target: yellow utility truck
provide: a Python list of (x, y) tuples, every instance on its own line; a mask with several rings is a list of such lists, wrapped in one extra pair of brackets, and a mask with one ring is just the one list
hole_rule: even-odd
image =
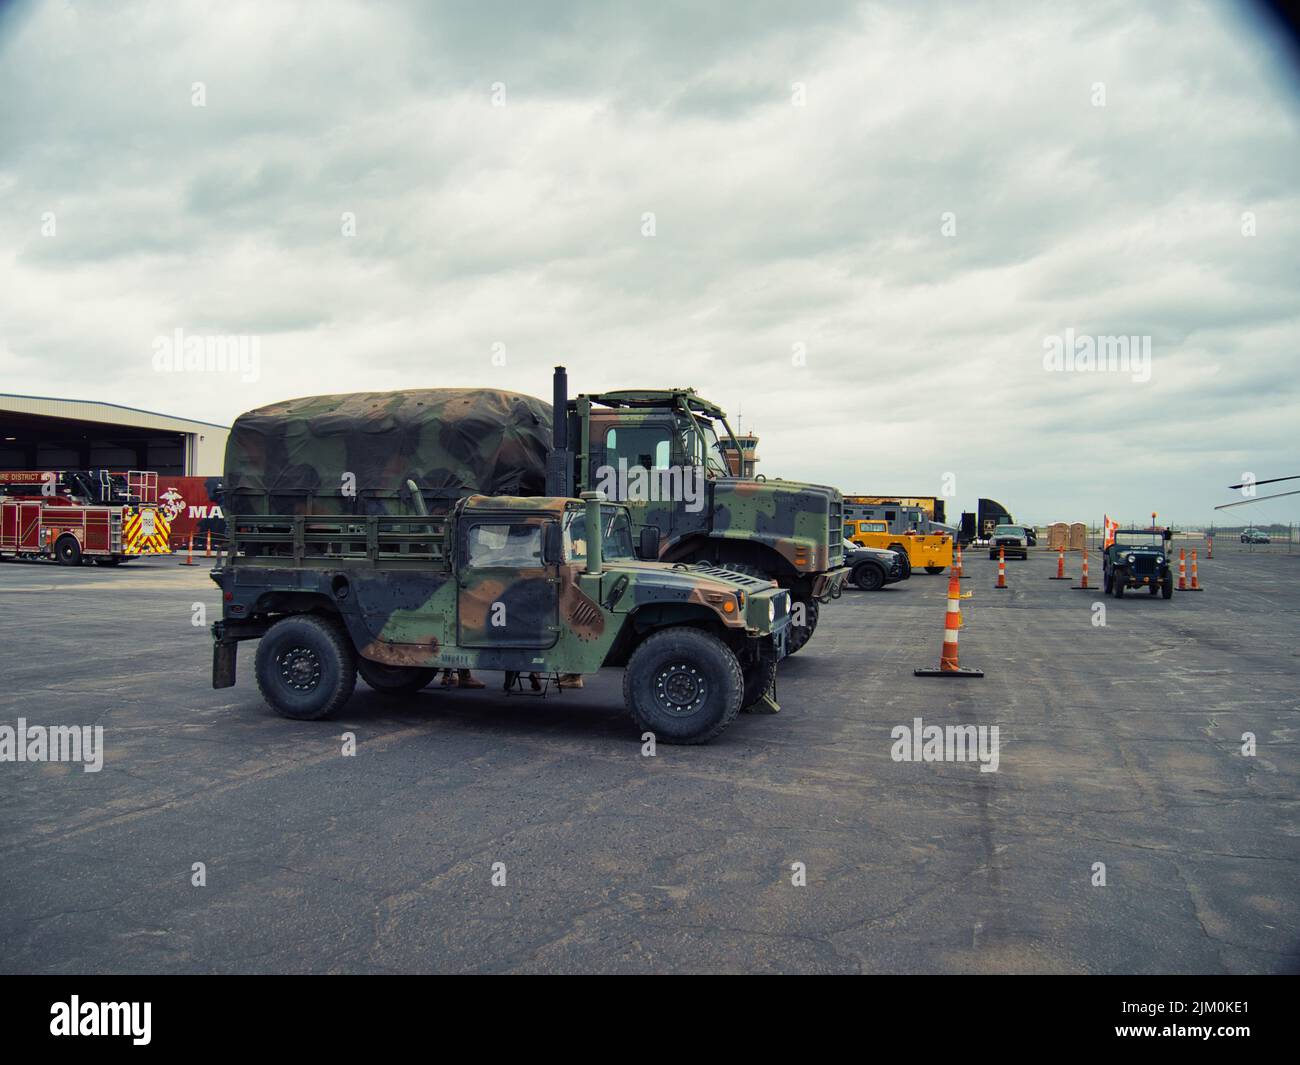
[(844, 522), (844, 538), (860, 546), (895, 550), (905, 555), (913, 569), (923, 567), (929, 574), (941, 573), (953, 563), (953, 538), (945, 534), (924, 534), (913, 532), (891, 532), (887, 521), (880, 519), (855, 519)]

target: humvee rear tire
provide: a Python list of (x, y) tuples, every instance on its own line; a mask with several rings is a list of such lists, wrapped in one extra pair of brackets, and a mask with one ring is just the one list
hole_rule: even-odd
[(59, 564), (71, 566), (81, 565), (82, 560), (82, 553), (80, 545), (73, 535), (65, 535), (58, 540), (55, 546), (54, 553)]
[(741, 667), (732, 651), (719, 638), (695, 628), (675, 627), (651, 634), (633, 653), (624, 672), (623, 688), (626, 707), (639, 728), (668, 743), (701, 744), (718, 735), (732, 722), (740, 710), (745, 686)]
[(401, 695), (410, 694), (420, 690), (429, 684), (436, 677), (438, 670), (430, 668), (394, 666), (381, 663), (357, 656), (357, 669), (361, 677), (372, 690), (385, 695)]
[(883, 587), (885, 582), (885, 574), (878, 564), (871, 562), (865, 562), (859, 564), (852, 572), (851, 576), (852, 582), (859, 589), (865, 591), (875, 591)]
[(336, 625), (318, 616), (303, 614), (284, 618), (276, 622), (259, 641), (255, 659), (255, 672), (258, 689), (271, 707), (283, 716), (301, 720), (315, 720), (327, 717), (346, 703), (354, 690), (357, 670), (355, 652), (345, 633)]
[(805, 624), (801, 626), (791, 624), (788, 630), (786, 652), (787, 656), (794, 654), (809, 642), (817, 626), (819, 615), (819, 605), (816, 600), (810, 597), (797, 596), (792, 594), (792, 604), (803, 606)]

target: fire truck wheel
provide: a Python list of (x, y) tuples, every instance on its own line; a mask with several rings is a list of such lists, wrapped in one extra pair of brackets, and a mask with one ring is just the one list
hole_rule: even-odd
[(437, 673), (436, 669), (428, 668), (393, 666), (358, 657), (357, 664), (359, 674), (369, 687), (380, 694), (391, 695), (400, 695), (413, 693), (423, 688), (433, 680)]
[(356, 655), (346, 635), (336, 624), (323, 618), (304, 614), (285, 618), (275, 623), (259, 641), (255, 661), (255, 671), (258, 688), (269, 705), (283, 716), (304, 721), (326, 718), (344, 705), (352, 694), (356, 679)]
[(58, 562), (63, 565), (74, 566), (80, 565), (82, 561), (82, 554), (80, 546), (75, 537), (70, 535), (65, 535), (56, 542), (54, 554)]

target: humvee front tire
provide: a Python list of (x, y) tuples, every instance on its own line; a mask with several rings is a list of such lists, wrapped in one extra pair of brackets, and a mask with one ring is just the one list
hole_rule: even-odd
[(651, 634), (633, 653), (625, 669), (623, 687), (626, 707), (640, 729), (654, 733), (657, 739), (668, 743), (695, 744), (707, 742), (725, 729), (740, 711), (745, 686), (741, 667), (732, 651), (718, 638), (695, 628), (675, 627)]
[(357, 661), (357, 669), (361, 677), (372, 690), (385, 695), (400, 695), (411, 694), (427, 686), (435, 677), (438, 671), (432, 668), (394, 666), (380, 663), (358, 656)]
[(313, 615), (303, 614), (284, 618), (272, 625), (259, 642), (255, 659), (255, 672), (258, 689), (271, 707), (283, 716), (301, 720), (315, 720), (327, 717), (346, 703), (354, 690), (357, 670), (355, 652), (344, 632), (329, 621)]

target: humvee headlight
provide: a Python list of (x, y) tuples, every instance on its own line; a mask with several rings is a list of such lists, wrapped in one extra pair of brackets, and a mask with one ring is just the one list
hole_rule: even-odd
[(1136, 561), (1136, 555), (1130, 553), (1127, 557), (1127, 562), (1133, 565)]
[(774, 600), (769, 599), (768, 604), (768, 612), (769, 624), (773, 624), (775, 620), (776, 614), (775, 604)]
[(1156, 564), (1158, 565), (1163, 564), (1165, 560), (1163, 555), (1158, 555), (1156, 558)]

